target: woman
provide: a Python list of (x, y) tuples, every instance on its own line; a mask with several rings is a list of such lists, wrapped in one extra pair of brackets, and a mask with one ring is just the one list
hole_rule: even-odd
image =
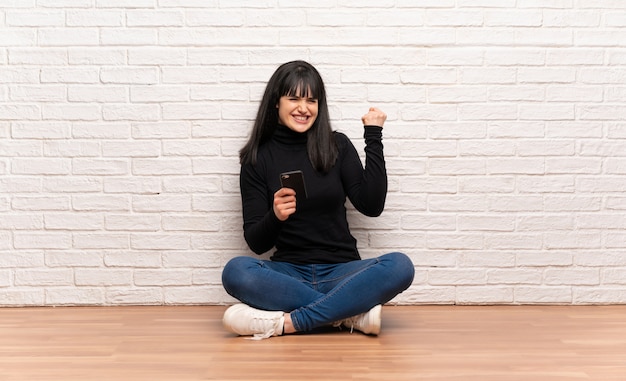
[[(244, 256), (233, 258), (224, 267), (222, 281), (227, 292), (242, 302), (227, 309), (222, 320), (226, 329), (240, 335), (250, 335), (258, 339), (298, 332), (307, 332), (324, 325), (345, 326), (376, 336), (380, 331), (382, 305), (410, 286), (414, 275), (414, 268), (409, 258), (400, 252), (364, 260), (360, 258), (355, 239), (349, 231), (345, 203), (347, 197), (358, 211), (368, 216), (377, 216), (382, 213), (387, 191), (387, 181), (382, 142), (382, 128), (387, 116), (381, 111), (372, 107), (363, 117), (366, 159), (364, 168), (354, 146), (346, 136), (331, 129), (324, 84), (317, 70), (305, 61), (293, 61), (281, 65), (269, 80), (260, 105), (250, 138), (240, 152), (240, 184), (243, 208), (244, 236), (250, 248), (258, 255), (276, 247), (270, 261)], [(302, 171), (307, 193), (282, 186), (280, 174), (296, 170)]]

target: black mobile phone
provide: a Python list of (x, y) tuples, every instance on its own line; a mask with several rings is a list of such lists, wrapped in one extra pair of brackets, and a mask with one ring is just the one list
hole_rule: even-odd
[(293, 189), (296, 193), (296, 197), (303, 197), (305, 200), (307, 197), (307, 193), (302, 170), (296, 170), (294, 171), (286, 172), (280, 174), (280, 178), (281, 186), (287, 188)]

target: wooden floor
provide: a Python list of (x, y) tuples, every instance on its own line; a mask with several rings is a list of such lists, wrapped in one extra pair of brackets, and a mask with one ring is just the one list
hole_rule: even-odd
[(0, 309), (0, 380), (90, 380), (148, 380), (152, 381), (217, 380), (336, 380), (529, 381), (579, 380), (626, 381), (626, 306), (441, 306), (383, 307), (383, 331), (379, 337), (369, 337), (358, 333), (322, 331), (314, 334), (277, 337), (261, 341), (253, 341), (231, 335), (222, 329), (221, 319), (225, 306), (203, 306), (199, 307), (126, 307), (10, 308)]

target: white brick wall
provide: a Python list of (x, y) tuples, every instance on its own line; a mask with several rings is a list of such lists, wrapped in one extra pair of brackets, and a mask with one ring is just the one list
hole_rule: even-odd
[(362, 148), (360, 117), (371, 104), (388, 112), (384, 142), (391, 185), (385, 214), (374, 220), (350, 211), (350, 220), (364, 258), (395, 250), (406, 252), (416, 265), (414, 286), (393, 301), (405, 304), (433, 303), (486, 304), (552, 303), (565, 304), (626, 303), (626, 106), (626, 2), (619, 0), (380, 0), (374, 1), (66, 0), (0, 1), (0, 305), (220, 304), (232, 302), (220, 285), (221, 266), (234, 255), (253, 255), (242, 241), (237, 152), (246, 138), (266, 81), (280, 62), (305, 58), (319, 68), (327, 84), (334, 127), (348, 134)]

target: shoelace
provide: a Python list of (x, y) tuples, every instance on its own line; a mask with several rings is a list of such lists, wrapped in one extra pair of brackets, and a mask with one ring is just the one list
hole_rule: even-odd
[(350, 328), (350, 332), (352, 335), (354, 328), (355, 322), (357, 318), (358, 317), (351, 317), (353, 318), (346, 319), (344, 323), (347, 327), (349, 324)]
[(266, 339), (274, 335), (280, 327), (283, 320), (282, 318), (277, 320), (276, 319), (256, 317), (251, 320), (251, 331), (263, 331), (263, 333), (255, 333), (252, 337), (246, 338), (252, 340), (261, 340)]
[(342, 326), (345, 325), (346, 327), (350, 326), (350, 333), (352, 334), (353, 332), (356, 320), (358, 319), (360, 315), (356, 316), (339, 321), (333, 323), (333, 327), (338, 327), (341, 331)]

